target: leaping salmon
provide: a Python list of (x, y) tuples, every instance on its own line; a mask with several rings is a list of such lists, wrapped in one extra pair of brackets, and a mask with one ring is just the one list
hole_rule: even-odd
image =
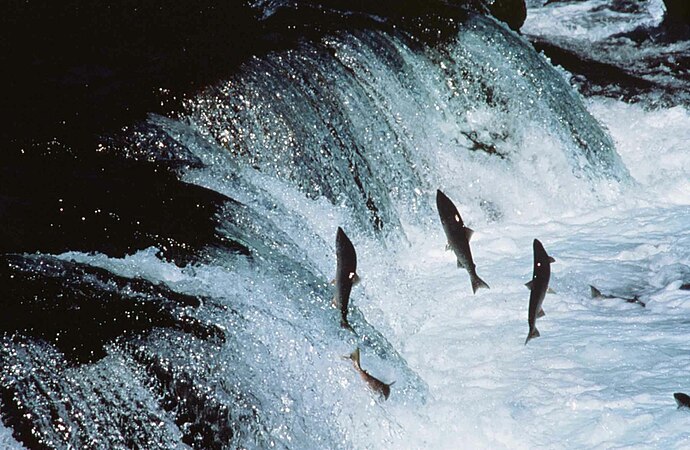
[(474, 232), (469, 228), (465, 227), (461, 217), (456, 207), (450, 199), (441, 191), (437, 189), (436, 201), (439, 214), (448, 242), (447, 249), (453, 250), (457, 259), (457, 267), (466, 269), (470, 276), (474, 294), (481, 287), (489, 289), (489, 286), (476, 274), (476, 266), (473, 260), (469, 244), (469, 240)]
[(376, 378), (364, 370), (362, 368), (360, 362), (360, 351), (357, 347), (354, 352), (349, 357), (353, 362), (354, 367), (358, 371), (362, 378), (368, 385), (371, 389), (382, 396), (387, 400), (390, 394), (390, 388), (395, 382), (387, 384)]
[(532, 280), (527, 285), (530, 289), (530, 297), (528, 315), (529, 332), (525, 342), (525, 345), (533, 338), (540, 336), (539, 332), (536, 327), (536, 318), (543, 316), (542, 304), (548, 289), (550, 277), (550, 264), (556, 260), (547, 254), (542, 244), (538, 239), (534, 239), (533, 244), (534, 260)]
[(353, 286), (359, 282), (359, 277), (356, 272), (357, 268), (357, 258), (355, 249), (351, 241), (340, 227), (338, 227), (336, 238), (336, 253), (337, 261), (336, 274), (334, 282), (336, 291), (333, 300), (333, 304), (341, 311), (341, 327), (352, 330), (347, 318), (350, 294)]
[(608, 294), (604, 294), (594, 286), (590, 285), (591, 296), (592, 298), (611, 299), (617, 298), (625, 301), (629, 303), (636, 303), (642, 306), (642, 307), (646, 307), (646, 304), (640, 300), (638, 296), (636, 295), (631, 298), (622, 297)]

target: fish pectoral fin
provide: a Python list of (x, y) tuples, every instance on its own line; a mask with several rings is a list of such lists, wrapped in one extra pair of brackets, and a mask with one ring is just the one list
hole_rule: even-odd
[(549, 287), (548, 287), (546, 292), (550, 294), (556, 294), (556, 291)]
[(468, 242), (469, 242), (474, 233), (475, 232), (471, 229), (467, 227), (464, 228), (465, 232), (465, 235)]
[(533, 281), (535, 280), (532, 280), (526, 283), (525, 284), (526, 287), (530, 290), (532, 290), (533, 286)]
[(336, 283), (336, 278), (333, 278), (330, 282), (331, 285), (335, 285)]
[(445, 251), (451, 251), (452, 249), (451, 244), (449, 243), (447, 243), (445, 247)]
[(355, 272), (352, 278), (352, 282), (353, 286), (359, 284), (361, 280), (361, 277), (357, 274)]
[(555, 263), (556, 262), (555, 258), (554, 258), (550, 256), (547, 258), (549, 258), (549, 262), (551, 263)]
[(466, 268), (464, 264), (459, 260), (457, 260), (457, 267), (460, 268)]

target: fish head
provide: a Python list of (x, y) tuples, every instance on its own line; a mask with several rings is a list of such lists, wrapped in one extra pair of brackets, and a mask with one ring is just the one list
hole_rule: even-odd
[(342, 265), (343, 269), (349, 273), (356, 273), (357, 261), (356, 252), (354, 246), (351, 241), (342, 229), (343, 228), (338, 227), (336, 238), (336, 251), (339, 265)]
[(462, 227), (464, 225), (460, 215), (456, 207), (452, 201), (441, 191), (437, 189), (436, 201), (438, 212), (441, 220), (444, 226), (448, 224), (457, 223)]
[(690, 398), (687, 394), (681, 393), (674, 393), (674, 398), (679, 408), (682, 407), (690, 408)]
[(549, 267), (552, 262), (555, 262), (555, 259), (548, 255), (542, 244), (538, 239), (534, 239), (533, 245), (535, 268), (544, 266)]

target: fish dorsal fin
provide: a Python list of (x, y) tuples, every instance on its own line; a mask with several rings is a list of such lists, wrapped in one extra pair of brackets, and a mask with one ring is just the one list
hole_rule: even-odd
[(550, 263), (554, 263), (556, 262), (555, 258), (554, 258), (551, 256), (548, 257)]
[(335, 285), (336, 283), (336, 278), (333, 278), (330, 282), (331, 285)]
[(591, 297), (594, 298), (598, 298), (602, 297), (602, 293), (596, 288), (594, 286), (590, 285)]
[(546, 292), (550, 294), (556, 294), (556, 291), (554, 290), (550, 287), (548, 287)]
[(466, 238), (468, 242), (469, 242), (474, 233), (475, 232), (471, 229), (467, 227), (464, 227), (465, 233)]
[(452, 250), (450, 243), (447, 243), (445, 247), (445, 251), (449, 251)]
[(530, 290), (532, 290), (533, 286), (534, 280), (530, 280), (529, 282), (525, 283), (525, 286)]

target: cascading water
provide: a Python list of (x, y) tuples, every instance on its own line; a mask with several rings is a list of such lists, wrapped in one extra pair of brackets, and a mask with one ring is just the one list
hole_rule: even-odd
[[(563, 254), (568, 247), (557, 236), (564, 224), (548, 222), (554, 216), (576, 228), (579, 216), (593, 205), (605, 208), (636, 186), (606, 130), (593, 118), (563, 75), (521, 37), (491, 18), (470, 12), (450, 21), (456, 29), (453, 39), (431, 43), (409, 30), (388, 27), (337, 31), (246, 61), (232, 77), (186, 100), (182, 110), (168, 118), (156, 114), (105, 143), (98, 151), (120, 158), (149, 161), (196, 190), (184, 206), (213, 212), (213, 237), (176, 263), (165, 259), (189, 251), (180, 237), (119, 257), (87, 252), (4, 256), (1, 277), (19, 303), (25, 322), (5, 321), (0, 376), (5, 444), (37, 448), (448, 448), (467, 442), (468, 446), (523, 447), (559, 442), (550, 434), (542, 442), (535, 432), (520, 433), (520, 424), (541, 408), (551, 412), (553, 403), (534, 405), (536, 396), (512, 386), (530, 378), (512, 345), (513, 331), (526, 332), (526, 314), (504, 297), (528, 297), (511, 282), (527, 273), (529, 252), (519, 238), (545, 233)], [(465, 275), (438, 255), (444, 244), (433, 198), (438, 187), (454, 198), (466, 222), (477, 229), (477, 260), (490, 276), (491, 291), (471, 296)], [(335, 230), (342, 225), (356, 246), (362, 283), (353, 290), (349, 320), (355, 332), (339, 328), (339, 313), (332, 307)], [(364, 369), (386, 382), (395, 382), (388, 402), (377, 399), (343, 356), (360, 347)], [(479, 321), (487, 329), (469, 338), (454, 329)], [(577, 277), (562, 276), (564, 294), (579, 292)], [(575, 302), (548, 311), (557, 321)], [(682, 274), (687, 261), (665, 271), (667, 278)], [(544, 373), (543, 359), (522, 355)], [(673, 228), (687, 234), (682, 220), (670, 217)], [(566, 255), (560, 263), (577, 271), (580, 266)], [(473, 365), (471, 373), (457, 370), (457, 361)], [(277, 5), (267, 1), (264, 16), (271, 17)], [(511, 400), (505, 392), (514, 390), (524, 397)], [(43, 306), (56, 300), (58, 314)], [(571, 363), (565, 355), (559, 360), (564, 370)], [(55, 313), (55, 327), (42, 326)], [(76, 322), (95, 322), (74, 331)]]
[[(210, 90), (191, 102), (185, 121), (191, 128), (233, 155), (234, 162), (293, 185), (310, 198), (325, 197), (333, 203), (347, 205), (362, 229), (397, 229), (401, 219), (417, 218), (420, 207), (429, 216), (429, 193), (442, 184), (459, 188), (467, 199), (490, 194), (498, 171), (513, 172), (505, 180), (505, 193), (517, 190), (517, 179), (539, 179), (544, 186), (560, 181), (543, 179), (549, 171), (532, 171), (533, 161), (555, 164), (572, 173), (568, 178), (585, 178), (581, 185), (586, 190), (590, 179), (626, 180), (627, 173), (607, 136), (565, 84), (557, 72), (513, 34), (485, 17), (475, 16), (461, 25), (458, 40), (441, 49), (427, 47), (407, 34), (364, 31), (328, 37), (295, 50), (269, 56), (245, 65), (238, 78)], [(490, 199), (496, 214), (517, 206)], [(458, 173), (476, 180), (477, 184), (453, 182)], [(542, 141), (540, 145), (527, 141), (537, 134)], [(447, 172), (448, 164), (459, 164)]]

